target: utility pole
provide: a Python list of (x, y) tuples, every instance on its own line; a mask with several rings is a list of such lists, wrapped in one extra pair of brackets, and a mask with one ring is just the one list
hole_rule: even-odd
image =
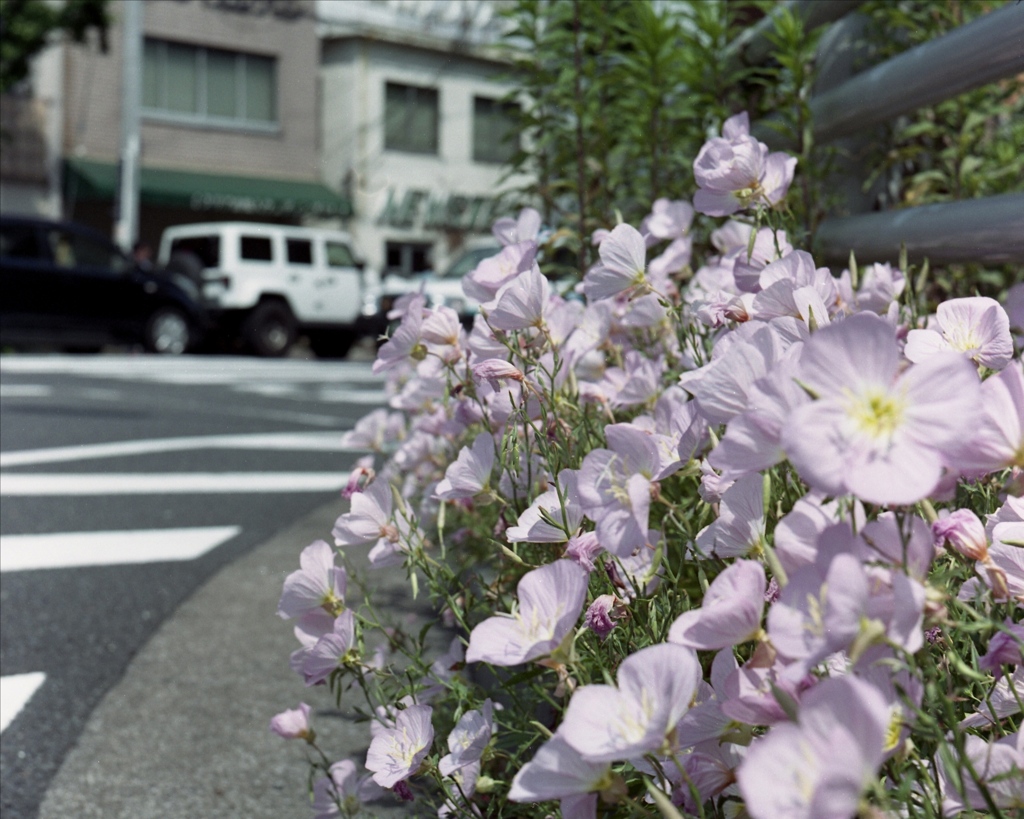
[(117, 202), (117, 215), (114, 232), (114, 241), (128, 251), (138, 236), (140, 135), (139, 130), (141, 100), (142, 54), (142, 29), (143, 5), (142, 0), (122, 0), (120, 6), (123, 11), (123, 42), (120, 149)]

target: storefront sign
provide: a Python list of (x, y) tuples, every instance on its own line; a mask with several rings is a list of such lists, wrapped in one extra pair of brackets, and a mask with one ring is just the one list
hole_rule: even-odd
[[(307, 16), (311, 16), (311, 10), (306, 0), (200, 0), (205, 7), (219, 11), (259, 16), (269, 15), (282, 20), (292, 21)], [(189, 2), (192, 0), (178, 0), (178, 2)]]
[(425, 229), (449, 229), (469, 231), (485, 231), (489, 229), (493, 220), (494, 199), (489, 197), (467, 196), (456, 194), (433, 194), (426, 190), (408, 189), (400, 197), (394, 189), (389, 189), (386, 203), (377, 219), (378, 224), (402, 228), (421, 227)]

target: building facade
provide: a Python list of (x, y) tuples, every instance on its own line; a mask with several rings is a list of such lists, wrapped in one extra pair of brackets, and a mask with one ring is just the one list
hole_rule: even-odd
[(321, 0), (317, 5), (322, 45), (321, 74), (324, 104), (322, 119), (322, 164), (325, 182), (353, 200), (354, 214), (347, 226), (370, 266), (383, 272), (412, 273), (427, 269), (441, 269), (477, 238), (487, 236), (498, 213), (500, 195), (521, 180), (505, 180), (505, 163), (519, 145), (503, 98), (509, 90), (508, 67), (494, 47), (502, 23), (495, 13), (499, 3), (468, 0), (441, 2), (398, 0)]
[(499, 213), (499, 197), (522, 180), (505, 180), (505, 163), (518, 146), (506, 101), (509, 67), (495, 47), (502, 25), (499, 0), (124, 0), (110, 4), (113, 19), (104, 53), (97, 42), (56, 44), (38, 56), (29, 88), (3, 100), (4, 132), (15, 137), (0, 151), (0, 210), (73, 219), (113, 235), (120, 173), (124, 38), (121, 18), (127, 2), (137, 2), (142, 16), (139, 74), (141, 82), (138, 238), (155, 247), (165, 226), (205, 221), (240, 220), (314, 225), (347, 229), (371, 271), (408, 273), (442, 268), (465, 248), (484, 241)]
[[(312, 217), (344, 218), (351, 212), (349, 203), (322, 184), (320, 168), (318, 72), (319, 50), (312, 0), (166, 0), (138, 3), (142, 14), (140, 143), (139, 204), (139, 238), (155, 246), (165, 226), (189, 222), (240, 219), (267, 222), (301, 223)], [(115, 216), (121, 143), (123, 36), (119, 16), (125, 6), (115, 2), (106, 53), (96, 43), (60, 45), (41, 57), (41, 65), (58, 64), (59, 81), (46, 86), (48, 97), (58, 99), (57, 143), (47, 149), (57, 154), (48, 161), (59, 169), (60, 215), (111, 233)], [(5, 203), (28, 209), (28, 197), (19, 191), (19, 198), (5, 197)]]

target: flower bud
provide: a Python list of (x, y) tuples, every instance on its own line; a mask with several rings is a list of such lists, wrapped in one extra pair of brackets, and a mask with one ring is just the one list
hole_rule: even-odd
[(314, 735), (309, 723), (309, 719), (311, 710), (310, 706), (304, 703), (300, 703), (298, 708), (287, 710), (273, 717), (270, 722), (270, 731), (285, 739), (305, 739), (313, 742)]
[(974, 512), (967, 509), (958, 509), (932, 524), (932, 533), (938, 546), (944, 542), (964, 556), (972, 560), (985, 560), (988, 554), (988, 545), (983, 524)]

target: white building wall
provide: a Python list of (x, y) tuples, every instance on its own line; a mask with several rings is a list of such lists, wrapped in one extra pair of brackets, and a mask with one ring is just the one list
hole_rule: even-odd
[[(503, 165), (476, 162), (472, 160), (474, 96), (501, 98), (509, 88), (497, 80), (506, 70), (505, 65), (441, 47), (433, 50), (421, 44), (382, 41), (381, 37), (357, 35), (323, 40), (321, 67), (323, 102), (322, 168), (327, 185), (347, 190), (353, 197), (356, 213), (346, 226), (370, 267), (383, 271), (387, 241), (432, 244), (434, 266), (442, 270), (470, 238), (488, 234), (490, 220), (478, 200), (491, 200), (522, 180), (498, 184), (505, 170)], [(439, 143), (437, 156), (386, 150), (384, 146), (385, 85), (390, 82), (438, 89)], [(431, 227), (424, 224), (430, 204), (447, 203), (451, 197), (466, 197), (463, 224), (476, 208), (476, 229)], [(390, 198), (395, 207), (411, 192), (423, 192), (411, 227), (381, 223)]]

